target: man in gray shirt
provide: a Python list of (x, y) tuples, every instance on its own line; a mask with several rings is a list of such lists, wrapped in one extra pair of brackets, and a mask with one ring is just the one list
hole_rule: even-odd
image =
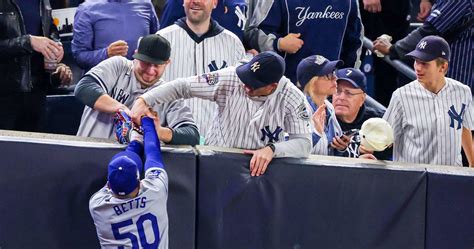
[[(86, 105), (77, 134), (79, 136), (103, 138), (114, 138), (113, 116), (116, 111), (123, 110), (129, 114), (129, 109), (137, 97), (154, 88), (166, 83), (159, 79), (170, 62), (169, 58), (171, 49), (168, 41), (160, 35), (153, 34), (147, 36), (140, 40), (138, 50), (134, 55), (135, 60), (131, 61), (119, 56), (112, 57), (102, 62), (90, 70), (79, 82), (75, 90), (75, 96)], [(185, 106), (182, 100), (177, 100), (168, 103), (158, 104), (151, 107), (158, 115), (161, 125), (156, 127), (160, 141), (171, 144), (185, 144), (194, 145), (199, 143), (199, 133), (189, 108)]]

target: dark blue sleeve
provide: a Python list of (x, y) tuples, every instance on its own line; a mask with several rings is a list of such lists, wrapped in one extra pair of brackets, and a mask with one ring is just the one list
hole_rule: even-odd
[[(131, 142), (130, 143), (127, 147), (125, 151), (130, 152), (132, 152), (136, 154), (141, 158), (143, 157), (143, 150), (144, 152), (143, 144), (140, 142), (135, 140)], [(142, 168), (138, 168), (139, 172), (142, 172), (143, 169)], [(141, 163), (139, 166), (143, 166)]]
[(166, 0), (166, 1), (160, 20), (160, 29), (162, 29), (173, 24), (179, 19), (185, 16), (185, 14), (183, 4), (183, 0)]
[(144, 131), (144, 143), (145, 157), (146, 157), (144, 169), (145, 173), (149, 168), (157, 167), (163, 169), (164, 169), (164, 165), (162, 160), (161, 153), (160, 142), (157, 135), (156, 131), (155, 126), (152, 119), (148, 117), (144, 117), (142, 120), (142, 127)]
[(268, 35), (273, 35), (276, 37), (273, 41), (273, 49), (278, 52), (278, 39), (287, 35), (289, 29), (287, 21), (288, 13), (285, 11), (287, 6), (283, 6), (282, 0), (275, 0), (268, 14), (260, 24), (258, 28)]
[(347, 26), (345, 31), (340, 59), (344, 61), (344, 67), (354, 67), (360, 59), (360, 50), (362, 46), (362, 36), (363, 38), (362, 29), (362, 24), (358, 6), (358, 0), (351, 0), (351, 9), (349, 14)]

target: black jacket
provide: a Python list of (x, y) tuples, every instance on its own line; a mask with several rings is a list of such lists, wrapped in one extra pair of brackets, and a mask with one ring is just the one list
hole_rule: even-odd
[[(31, 57), (34, 52), (30, 43), (30, 37), (26, 32), (23, 17), (18, 6), (14, 0), (0, 0), (0, 96), (5, 96), (13, 93), (22, 92), (30, 92), (33, 88), (33, 81), (31, 73)], [(50, 5), (49, 0), (40, 0), (39, 12), (43, 14), (41, 18), (43, 35), (55, 40), (59, 40), (59, 36), (56, 28), (53, 23), (51, 14), (52, 10)], [(49, 78), (48, 74), (44, 73), (41, 77)]]

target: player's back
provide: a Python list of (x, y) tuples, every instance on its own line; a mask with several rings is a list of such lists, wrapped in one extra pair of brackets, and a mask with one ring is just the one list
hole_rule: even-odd
[(113, 196), (112, 192), (109, 188), (104, 187), (92, 196), (89, 203), (90, 212), (95, 224), (99, 240), (102, 248), (153, 248), (168, 249), (168, 217), (167, 213), (168, 179), (166, 171), (158, 168), (152, 168), (147, 171), (145, 178), (141, 181), (139, 194), (135, 198), (127, 199), (120, 199)]

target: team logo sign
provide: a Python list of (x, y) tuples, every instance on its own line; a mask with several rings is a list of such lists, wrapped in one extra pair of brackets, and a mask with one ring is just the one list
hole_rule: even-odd
[(218, 73), (206, 73), (208, 74), (204, 74), (201, 76), (208, 85), (214, 85), (218, 83), (219, 81), (219, 77)]
[(315, 64), (320, 65), (321, 65), (325, 62), (326, 58), (322, 56), (318, 55), (317, 55), (315, 59)]
[(272, 143), (280, 141), (279, 140), (279, 134), (284, 130), (279, 126), (277, 126), (277, 127), (273, 132), (271, 131), (269, 126), (268, 125), (261, 129), (262, 134), (261, 141), (265, 141), (265, 138), (268, 138), (268, 143)]
[(305, 120), (309, 120), (309, 115), (305, 104), (304, 103), (300, 104), (297, 108), (297, 117), (300, 119)]
[[(463, 118), (466, 106), (463, 102), (459, 114), (456, 110), (453, 104), (448, 110), (448, 114), (450, 118), (450, 127), (453, 128), (454, 128), (457, 130), (461, 129), (463, 120)], [(455, 128), (455, 124), (457, 120), (457, 124), (456, 128)]]
[(425, 41), (423, 41), (419, 43), (418, 48), (422, 49), (426, 49), (425, 48), (427, 44), (427, 42)]
[(254, 73), (258, 70), (260, 69), (260, 63), (258, 62), (254, 62), (251, 66), (251, 68), (250, 68)]

